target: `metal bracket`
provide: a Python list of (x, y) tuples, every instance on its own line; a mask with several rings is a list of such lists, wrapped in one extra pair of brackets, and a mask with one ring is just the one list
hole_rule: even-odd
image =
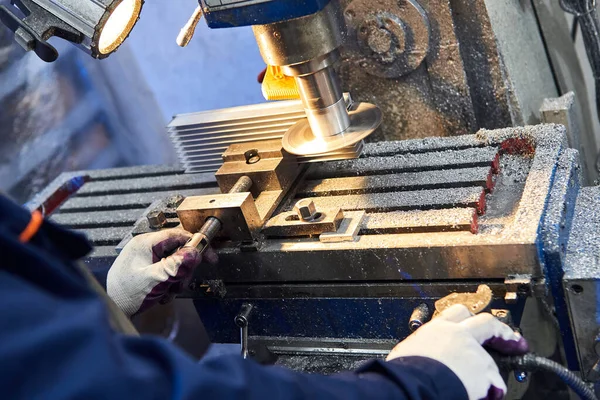
[(271, 237), (299, 237), (321, 235), (327, 232), (336, 233), (345, 215), (339, 207), (335, 209), (323, 209), (318, 211), (318, 217), (313, 220), (307, 221), (302, 220), (300, 216), (295, 211), (287, 212), (279, 214), (272, 218), (266, 223), (262, 233)]
[(435, 318), (440, 313), (456, 304), (460, 304), (464, 305), (474, 314), (478, 314), (488, 308), (492, 300), (493, 293), (489, 286), (485, 285), (479, 285), (476, 293), (453, 293), (435, 302), (435, 306), (436, 310), (433, 316)]
[(365, 216), (365, 211), (348, 211), (343, 214), (344, 217), (339, 227), (336, 232), (329, 232), (321, 234), (319, 238), (322, 243), (336, 243), (356, 240), (360, 231), (362, 222)]

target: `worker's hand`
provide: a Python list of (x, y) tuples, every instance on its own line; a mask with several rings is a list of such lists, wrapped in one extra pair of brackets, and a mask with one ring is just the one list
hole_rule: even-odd
[(487, 312), (473, 317), (468, 308), (462, 305), (455, 305), (444, 311), (435, 319), (424, 325), (393, 349), (387, 359), (389, 361), (400, 357), (419, 356), (433, 359), (447, 366), (462, 382), (468, 394), (470, 400), (488, 399), (499, 400), (503, 398), (507, 389), (496, 364), (483, 346), (497, 351), (506, 355), (520, 355), (528, 352), (528, 345), (524, 338)]
[[(176, 250), (187, 242), (192, 235), (183, 229), (170, 229), (134, 237), (125, 247), (117, 258), (109, 271), (107, 279), (107, 293), (117, 305), (128, 317), (147, 309), (159, 302), (168, 300), (183, 290), (191, 279), (194, 270), (202, 260), (200, 253), (194, 248), (183, 248)], [(209, 249), (204, 253), (208, 261), (216, 262), (216, 254)]]

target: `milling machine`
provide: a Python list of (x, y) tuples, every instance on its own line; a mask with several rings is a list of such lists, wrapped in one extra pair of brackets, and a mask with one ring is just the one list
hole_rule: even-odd
[[(344, 13), (338, 1), (246, 1), (204, 0), (183, 33), (181, 43), (188, 41), (201, 14), (212, 28), (252, 25), (264, 61), (294, 79), (299, 99), (176, 116), (168, 127), (181, 159), (181, 167), (146, 167), (65, 173), (29, 204), (63, 225), (86, 233), (96, 248), (86, 261), (91, 268), (107, 266), (134, 235), (179, 226), (195, 234), (193, 245), (204, 249), (209, 243), (219, 252), (219, 264), (200, 268), (183, 297), (192, 299), (212, 343), (240, 343), (244, 355), (306, 371), (331, 372), (351, 368), (368, 358), (384, 356), (396, 342), (427, 321), (439, 307), (439, 300), (455, 293), (479, 294), (483, 284), (490, 289), (484, 308), (521, 331), (540, 355), (555, 358), (593, 383), (600, 379), (596, 285), (600, 279), (600, 189), (582, 183), (591, 173), (589, 137), (580, 135), (576, 125), (588, 130), (589, 122), (570, 94), (555, 100), (557, 87), (522, 87), (512, 61), (513, 51), (503, 38), (492, 10), (502, 2), (464, 1), (345, 2)], [(21, 45), (50, 60), (56, 56), (45, 39), (57, 32), (87, 49), (97, 59), (109, 55), (126, 38), (139, 14), (141, 0), (96, 3), (95, 29), (81, 29), (86, 2), (63, 0), (19, 0), (18, 8), (40, 11), (34, 24), (1, 7), (0, 16), (14, 31)], [(519, 373), (509, 377), (512, 398), (558, 396), (563, 386), (538, 374), (527, 380)], [(129, 2), (131, 14), (114, 41), (101, 46), (99, 41), (112, 12)], [(365, 144), (361, 142), (383, 122), (378, 106), (384, 110), (383, 131), (411, 132), (413, 137), (449, 136)], [(473, 68), (474, 60), (463, 52), (485, 45), (489, 56)], [(334, 67), (343, 45), (340, 70), (351, 93), (344, 93)], [(470, 35), (487, 26), (496, 37), (496, 51), (485, 34)], [(464, 22), (470, 19), (462, 11), (472, 5), (472, 22), (455, 27), (448, 20)], [(527, 46), (544, 40), (526, 31)], [(344, 43), (347, 24), (355, 45)], [(537, 59), (541, 76), (551, 68)], [(588, 149), (584, 160), (572, 147)], [(519, 127), (542, 120), (558, 123)], [(537, 120), (523, 117), (534, 108)], [(377, 103), (356, 102), (354, 96)], [(369, 71), (367, 79), (355, 67)], [(502, 90), (515, 89), (504, 99)], [(425, 132), (415, 132), (419, 122)]]

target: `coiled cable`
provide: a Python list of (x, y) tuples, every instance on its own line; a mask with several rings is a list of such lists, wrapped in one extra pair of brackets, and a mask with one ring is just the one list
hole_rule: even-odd
[(543, 370), (551, 372), (555, 374), (577, 394), (581, 399), (588, 400), (598, 400), (593, 390), (581, 379), (575, 374), (560, 364), (546, 358), (531, 353), (520, 356), (501, 356), (495, 359), (499, 366), (505, 366), (515, 370), (528, 371)]

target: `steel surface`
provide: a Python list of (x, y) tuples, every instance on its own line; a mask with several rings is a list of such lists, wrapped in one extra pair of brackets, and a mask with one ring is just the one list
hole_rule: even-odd
[(404, 233), (431, 232), (460, 231), (469, 231), (473, 233), (477, 233), (477, 210), (474, 208), (448, 208), (450, 209), (432, 210), (421, 210), (375, 213), (371, 213), (366, 216), (361, 225), (360, 230), (365, 234)]
[[(282, 282), (309, 281), (344, 281), (430, 279), (462, 279), (469, 277), (505, 278), (514, 274), (529, 274), (540, 275), (541, 271), (537, 243), (540, 223), (553, 180), (555, 166), (566, 142), (563, 128), (551, 125), (481, 132), (469, 148), (439, 152), (432, 146), (430, 151), (390, 155), (386, 157), (370, 157), (385, 153), (379, 144), (377, 150), (360, 159), (317, 166), (307, 174), (307, 179), (335, 176), (340, 178), (368, 176), (399, 171), (442, 170), (456, 168), (487, 166), (494, 174), (495, 187), (490, 187), (478, 180), (463, 188), (411, 190), (336, 196), (321, 196), (312, 198), (318, 208), (336, 205), (346, 210), (367, 210), (367, 220), (372, 212), (386, 214), (395, 210), (406, 210), (407, 216), (417, 211), (431, 211), (437, 208), (466, 208), (461, 225), (467, 231), (457, 231), (450, 226), (432, 224), (431, 230), (417, 228), (413, 233), (394, 233), (393, 227), (385, 234), (373, 234), (376, 230), (364, 230), (355, 242), (327, 243), (307, 239), (266, 241), (257, 252), (244, 254), (244, 269), (234, 269), (237, 251), (225, 247), (221, 248), (221, 262), (226, 268), (207, 268), (202, 271), (202, 279), (221, 279), (227, 282), (251, 282), (272, 281), (274, 275)], [(283, 209), (291, 209), (296, 199), (292, 199)], [(475, 207), (481, 215), (476, 221), (473, 211)], [(397, 232), (411, 232), (410, 226), (404, 231), (401, 224)], [(471, 142), (472, 138), (462, 138), (462, 143)], [(402, 220), (405, 215), (401, 213), (397, 219)], [(440, 229), (434, 236), (429, 232)]]

